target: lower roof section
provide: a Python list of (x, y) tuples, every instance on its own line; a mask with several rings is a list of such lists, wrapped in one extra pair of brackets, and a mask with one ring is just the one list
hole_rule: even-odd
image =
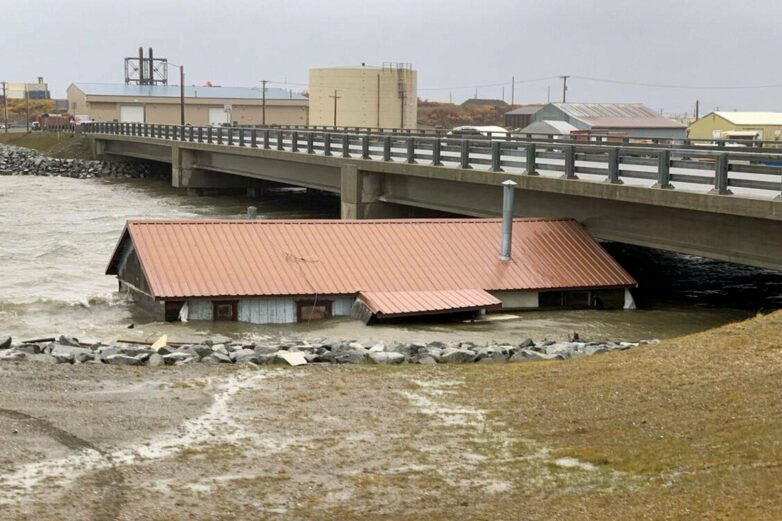
[(421, 314), (450, 313), (454, 312), (497, 308), (501, 307), (501, 301), (487, 292), (479, 289), (455, 289), (453, 290), (406, 291), (371, 291), (361, 292), (358, 297), (371, 312), (379, 318)]

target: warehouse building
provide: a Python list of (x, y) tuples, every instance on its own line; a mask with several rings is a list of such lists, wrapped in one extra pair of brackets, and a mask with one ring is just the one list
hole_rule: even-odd
[(782, 112), (729, 112), (715, 111), (704, 116), (693, 123), (689, 128), (689, 138), (694, 139), (734, 139), (772, 141), (782, 141)]
[(508, 219), (504, 222), (497, 219), (350, 220), (274, 221), (245, 220), (189, 221), (128, 221), (105, 273), (118, 276), (120, 289), (128, 293), (157, 319), (220, 320), (259, 323), (289, 323), (352, 315), (367, 322), (412, 315), (447, 315), (504, 310), (547, 308), (631, 307), (628, 289), (637, 284), (579, 223), (570, 219)]
[(417, 129), (417, 73), (410, 64), (388, 63), (381, 67), (373, 66), (337, 67), (311, 69), (309, 75), (309, 102), (310, 125), (324, 126)]
[[(9, 82), (5, 84), (6, 98), (9, 100), (15, 99), (22, 100), (26, 98), (39, 100), (51, 98), (47, 83), (45, 83), (43, 77), (38, 77), (37, 82), (33, 83)], [(3, 93), (0, 89), (0, 95)]]
[(650, 108), (638, 103), (549, 103), (536, 112), (532, 117), (531, 122), (544, 121), (563, 121), (570, 124), (580, 130), (587, 131), (591, 134), (610, 134), (616, 136), (620, 135), (626, 137), (651, 139), (656, 138), (682, 139), (686, 137), (686, 126), (670, 119), (661, 116)]
[[(227, 124), (250, 125), (262, 125), (265, 111), (265, 124), (306, 125), (308, 121), (308, 101), (306, 97), (282, 89), (266, 88), (265, 109), (261, 88), (198, 86), (185, 86), (185, 123), (198, 126)], [(124, 122), (166, 124), (180, 124), (180, 85), (150, 85), (83, 83), (73, 83), (66, 89), (70, 114), (87, 115), (99, 122)]]
[(504, 114), (505, 127), (509, 129), (522, 129), (530, 124), (532, 120), (532, 116), (544, 106), (542, 105), (537, 105), (533, 104), (531, 105), (526, 105), (519, 107)]

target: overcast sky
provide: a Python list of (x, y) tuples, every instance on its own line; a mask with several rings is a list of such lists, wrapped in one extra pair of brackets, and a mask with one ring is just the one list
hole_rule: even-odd
[[(0, 0), (0, 81), (33, 81), (36, 76), (45, 76), (55, 97), (63, 97), (70, 82), (124, 82), (123, 57), (137, 55), (138, 46), (153, 47), (156, 55), (185, 65), (186, 83), (255, 86), (262, 79), (300, 84), (307, 82), (309, 67), (408, 62), (418, 71), (419, 97), (458, 102), (473, 96), (478, 85), (478, 97), (502, 97), (502, 83), (509, 102), (511, 77), (516, 75), (516, 103), (546, 102), (549, 87), (552, 102), (562, 99), (560, 75), (570, 74), (568, 101), (595, 102), (642, 102), (668, 113), (692, 112), (696, 98), (701, 100), (701, 114), (718, 107), (723, 110), (782, 110), (782, 38), (778, 27), (782, 17), (782, 0), (319, 0), (186, 0)], [(607, 83), (583, 79), (595, 78), (632, 83), (666, 85), (678, 88)], [(761, 88), (715, 88), (765, 86)]]

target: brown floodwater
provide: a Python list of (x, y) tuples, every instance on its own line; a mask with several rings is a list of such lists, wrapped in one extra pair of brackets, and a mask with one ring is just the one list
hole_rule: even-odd
[(174, 340), (217, 334), (245, 338), (268, 334), (303, 335), (310, 337), (347, 338), (365, 341), (420, 341), (427, 340), (512, 341), (523, 337), (560, 339), (575, 331), (583, 338), (629, 340), (668, 337), (701, 330), (746, 317), (761, 309), (779, 307), (782, 290), (782, 274), (618, 245), (607, 245), (608, 249), (642, 284), (635, 296), (640, 309), (632, 311), (554, 311), (493, 315), (488, 320), (471, 323), (425, 323), (370, 326), (345, 317), (307, 324), (265, 326), (203, 323), (171, 324), (152, 322), (131, 303), (116, 294), (116, 279), (103, 273), (126, 219), (137, 218), (241, 218), (249, 205), (257, 206), (260, 219), (335, 218), (339, 216), (339, 201), (335, 196), (289, 189), (268, 192), (259, 200), (239, 195), (191, 196), (161, 180), (82, 180), (56, 177), (0, 176), (0, 335), (9, 334), (18, 339), (63, 334), (92, 339), (153, 339), (165, 332)]

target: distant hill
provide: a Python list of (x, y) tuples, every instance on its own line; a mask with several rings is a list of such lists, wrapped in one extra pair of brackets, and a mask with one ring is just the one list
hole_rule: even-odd
[(472, 104), (460, 105), (418, 99), (418, 125), (422, 127), (437, 127), (450, 128), (463, 125), (491, 125), (504, 126), (504, 114), (520, 105), (509, 105), (499, 106)]

